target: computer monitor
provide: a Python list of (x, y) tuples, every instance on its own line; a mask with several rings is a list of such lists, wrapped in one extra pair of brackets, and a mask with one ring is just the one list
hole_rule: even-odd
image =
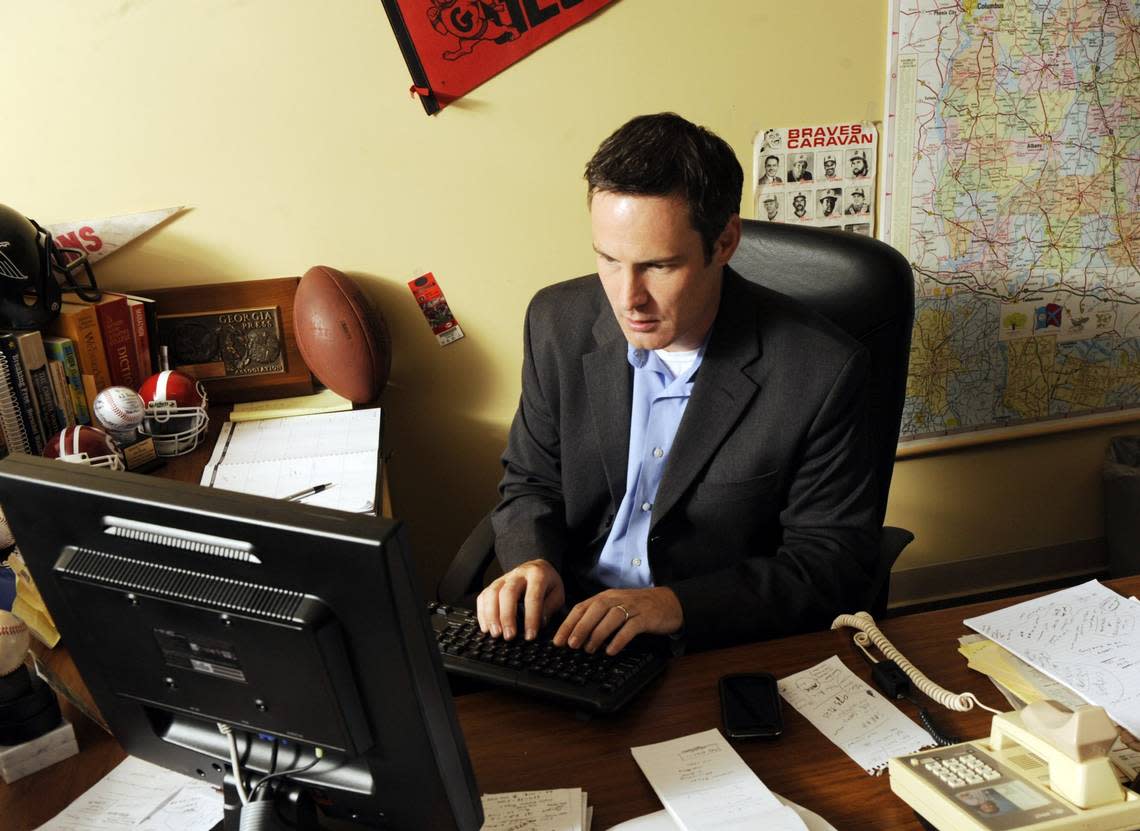
[(308, 768), (266, 781), (254, 795), (274, 798), (289, 827), (313, 821), (338, 826), (342, 819), (370, 829), (478, 829), (483, 821), (475, 781), (422, 600), (417, 596), (405, 533), (398, 522), (17, 454), (0, 461), (0, 500), (19, 547), (79, 671), (116, 738), (129, 754), (226, 787), (226, 830), (237, 829), (238, 798), (229, 745), (218, 724), (230, 727), (247, 793), (269, 773)]

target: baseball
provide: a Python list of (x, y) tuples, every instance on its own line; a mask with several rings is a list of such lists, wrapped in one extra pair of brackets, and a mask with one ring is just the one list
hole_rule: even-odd
[(8, 611), (0, 610), (0, 677), (10, 674), (22, 665), (30, 643), (30, 636), (28, 628), (24, 622)]
[(143, 418), (145, 406), (139, 394), (125, 386), (112, 386), (101, 391), (94, 399), (94, 415), (102, 426), (111, 432), (125, 432), (137, 427)]
[(15, 541), (6, 518), (1, 509), (0, 512), (0, 552), (4, 552), (15, 544)]

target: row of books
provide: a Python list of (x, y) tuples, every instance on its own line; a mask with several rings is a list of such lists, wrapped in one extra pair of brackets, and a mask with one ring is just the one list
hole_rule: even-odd
[(6, 450), (40, 454), (52, 436), (66, 426), (93, 424), (94, 398), (109, 386), (125, 386), (136, 391), (158, 366), (156, 316), (152, 299), (106, 291), (99, 302), (85, 302), (77, 299), (64, 302), (59, 316), (41, 331), (0, 331), (0, 426)]

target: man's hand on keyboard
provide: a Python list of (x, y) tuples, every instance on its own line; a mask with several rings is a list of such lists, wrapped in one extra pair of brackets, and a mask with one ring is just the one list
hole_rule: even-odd
[(582, 647), (589, 653), (593, 653), (612, 636), (605, 652), (614, 656), (637, 635), (644, 633), (670, 635), (681, 630), (683, 623), (683, 612), (679, 599), (671, 589), (662, 587), (644, 589), (608, 589), (574, 606), (552, 639), (557, 646)]
[(495, 580), (479, 594), (476, 604), (477, 617), (481, 631), (488, 632), (494, 637), (502, 636), (510, 641), (517, 632), (517, 605), (521, 599), (524, 604), (523, 630), (527, 641), (536, 637), (541, 625), (563, 606), (565, 599), (563, 581), (556, 569), (546, 560), (537, 559), (523, 563)]

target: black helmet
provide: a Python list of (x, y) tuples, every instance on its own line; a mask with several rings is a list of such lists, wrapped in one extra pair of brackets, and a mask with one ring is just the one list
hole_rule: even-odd
[[(49, 232), (11, 208), (0, 204), (0, 326), (18, 329), (40, 328), (58, 315), (61, 302), (61, 289), (54, 273), (59, 273), (69, 287), (86, 300), (97, 300), (100, 295), (84, 250), (57, 246)], [(88, 283), (82, 287), (76, 282), (75, 275), (80, 269), (85, 270)]]

